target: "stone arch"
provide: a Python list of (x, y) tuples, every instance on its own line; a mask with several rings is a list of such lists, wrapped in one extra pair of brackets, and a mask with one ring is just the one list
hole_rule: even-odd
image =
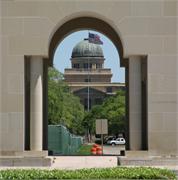
[(120, 56), (121, 65), (123, 65), (123, 44), (120, 37), (114, 28), (109, 24), (101, 19), (94, 17), (85, 16), (83, 17), (79, 17), (69, 20), (60, 26), (54, 33), (50, 41), (49, 48), (49, 64), (52, 65), (53, 63), (53, 57), (56, 49), (59, 43), (69, 34), (75, 31), (80, 30), (89, 29), (98, 31), (105, 35), (112, 41), (116, 48), (118, 52), (119, 58)]
[[(87, 16), (83, 16), (81, 17), (77, 17), (69, 20), (65, 22), (54, 32), (52, 36), (49, 44), (49, 48), (48, 57), (29, 57), (33, 60), (34, 64), (36, 60), (41, 59), (42, 71), (38, 72), (42, 74), (42, 83), (43, 105), (41, 105), (43, 118), (41, 120), (43, 122), (41, 126), (42, 132), (41, 130), (42, 139), (40, 147), (44, 150), (48, 150), (48, 142), (47, 127), (48, 123), (47, 114), (48, 110), (47, 99), (48, 95), (47, 94), (47, 70), (48, 66), (53, 66), (53, 57), (56, 49), (58, 45), (66, 36), (75, 31), (80, 30), (88, 29), (95, 30), (102, 33), (108, 37), (112, 41), (116, 48), (118, 52), (120, 59), (120, 66), (125, 67), (126, 71), (126, 130), (126, 135), (127, 149), (139, 150), (143, 149), (147, 149), (146, 145), (145, 146), (146, 148), (143, 148), (141, 141), (145, 140), (142, 135), (143, 131), (145, 131), (145, 138), (147, 138), (147, 120), (146, 118), (144, 130), (140, 130), (143, 123), (142, 120), (142, 114), (143, 110), (140, 108), (141, 104), (141, 88), (140, 84), (142, 80), (142, 76), (141, 72), (142, 64), (141, 62), (144, 58), (140, 56), (135, 56), (124, 58), (124, 53), (123, 44), (120, 37), (118, 33), (112, 25), (103, 20), (99, 18)], [(132, 113), (130, 117), (129, 107), (134, 103), (129, 103), (130, 91), (134, 90), (135, 93), (139, 87), (140, 90), (138, 96), (140, 102), (137, 104), (139, 109), (138, 116), (139, 114), (139, 122)], [(27, 132), (25, 140), (25, 149), (28, 150), (30, 149), (29, 141), (33, 138), (33, 133)], [(133, 77), (139, 76), (139, 80), (133, 79), (132, 78), (132, 82), (137, 81), (138, 87), (134, 89), (130, 88), (129, 85), (130, 78), (133, 74)], [(33, 114), (28, 106), (26, 109), (26, 114), (30, 114), (27, 118), (26, 123), (28, 127), (30, 122), (30, 118)], [(28, 94), (30, 90), (27, 83), (26, 88), (27, 95), (25, 97), (28, 99), (26, 105), (30, 104), (30, 95)], [(140, 129), (135, 135), (135, 126), (132, 124), (137, 123)], [(139, 69), (139, 72), (134, 72), (131, 75), (130, 67), (134, 69)], [(36, 133), (34, 142), (38, 140), (38, 134)], [(130, 119), (135, 118), (132, 123), (130, 127)], [(145, 114), (147, 119), (147, 110), (145, 110)], [(33, 78), (29, 73), (27, 76)], [(28, 63), (26, 67), (31, 67)], [(135, 141), (132, 139), (139, 139)], [(134, 112), (136, 108), (134, 106)], [(130, 149), (130, 143), (132, 147)], [(31, 73), (27, 70), (26, 72)], [(147, 101), (145, 105), (146, 108)], [(134, 101), (131, 99), (132, 102)], [(34, 125), (35, 127), (35, 120)], [(29, 63), (29, 61), (26, 62)], [(147, 139), (146, 143), (147, 145)]]
[[(76, 31), (81, 30), (94, 30), (99, 32), (107, 36), (112, 42), (115, 46), (117, 50), (119, 58), (120, 58), (120, 67), (125, 67), (126, 73), (127, 71), (128, 73), (128, 68), (127, 64), (128, 62), (126, 58), (124, 58), (124, 48), (121, 36), (119, 31), (113, 24), (107, 22), (110, 20), (106, 20), (106, 18), (94, 13), (95, 14), (91, 16), (91, 11), (88, 16), (83, 16), (79, 13), (79, 17), (74, 17), (70, 19), (67, 20), (60, 25), (52, 35), (49, 44), (48, 58), (49, 66), (53, 66), (53, 59), (55, 51), (57, 47), (64, 38), (68, 35)], [(128, 112), (129, 106), (129, 99), (128, 94), (127, 92), (126, 95), (126, 121), (127, 119), (126, 126), (126, 139), (127, 145), (126, 143), (127, 149), (131, 148), (129, 146), (129, 116)], [(126, 91), (128, 92), (128, 80), (126, 83)]]

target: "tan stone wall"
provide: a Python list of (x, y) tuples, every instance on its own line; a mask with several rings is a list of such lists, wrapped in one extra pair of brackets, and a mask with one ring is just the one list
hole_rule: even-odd
[[(99, 0), (93, 1), (83, 1), (79, 0), (73, 1), (67, 1), (61, 0), (57, 1), (49, 0), (38, 0), (34, 1), (30, 0), (8, 1), (2, 0), (0, 3), (0, 23), (1, 21), (0, 32), (1, 43), (0, 46), (0, 82), (1, 86), (0, 91), (0, 98), (1, 102), (0, 113), (0, 123), (1, 127), (0, 132), (0, 150), (10, 150), (22, 151), (24, 139), (23, 135), (24, 117), (24, 55), (48, 55), (48, 48), (50, 39), (59, 26), (71, 18), (83, 16), (91, 16), (100, 18), (109, 23), (119, 34), (123, 43), (124, 49), (124, 56), (135, 55), (148, 55), (148, 113), (149, 148), (154, 152), (158, 151), (163, 153), (165, 152), (174, 154), (178, 151), (177, 136), (178, 132), (177, 115), (177, 74), (177, 56), (178, 52), (177, 39), (177, 27), (178, 21), (176, 17), (178, 8), (177, 1), (171, 0), (160, 1), (148, 0), (133, 0), (103, 1)], [(171, 142), (172, 152), (168, 149), (167, 142)]]
[(101, 75), (98, 73), (100, 75), (93, 75), (89, 74), (89, 76), (86, 71), (85, 75), (76, 74), (70, 75), (69, 74), (67, 75), (64, 74), (65, 80), (65, 82), (70, 82), (68, 83), (76, 82), (80, 83), (81, 82), (87, 82), (84, 80), (88, 79), (88, 75), (91, 81), (92, 82), (98, 83), (96, 82), (110, 83), (111, 81), (111, 75)]
[(132, 56), (130, 57), (129, 58), (129, 101), (129, 119), (130, 117), (129, 126), (129, 131), (130, 137), (129, 135), (130, 143), (130, 149), (133, 150), (141, 150), (142, 148), (142, 143), (141, 145), (142, 139), (142, 129), (141, 107), (142, 104), (141, 103), (142, 98), (141, 93), (141, 58), (138, 56)]
[[(177, 132), (178, 123), (177, 114), (177, 73), (177, 61), (175, 55), (162, 55), (154, 56), (154, 55), (149, 57), (148, 63), (149, 73), (149, 86), (148, 88), (149, 96), (148, 100), (149, 104), (148, 110), (149, 108), (149, 141), (151, 141), (150, 148), (155, 149), (160, 146), (164, 145), (164, 149), (165, 153), (173, 153), (177, 148), (177, 137), (178, 139)], [(167, 144), (171, 144), (171, 148)]]
[[(106, 92), (106, 87), (104, 86), (89, 86), (91, 87), (98, 90), (99, 91)], [(74, 86), (70, 88), (72, 92), (79, 90), (83, 88), (85, 88), (82, 86), (78, 87), (80, 86), (76, 87), (78, 86)], [(86, 89), (87, 85), (85, 85), (85, 87)]]
[[(2, 76), (2, 69), (1, 71), (2, 64), (1, 66), (2, 62), (2, 36), (0, 36), (0, 77)], [(2, 98), (1, 93), (1, 86), (2, 88), (1, 81), (1, 77), (0, 79), (0, 127), (2, 127), (2, 122), (1, 123), (2, 116), (1, 102), (2, 104), (1, 96)], [(1, 16), (2, 8), (2, 3), (0, 0), (0, 35), (1, 35), (2, 28), (1, 24), (1, 20), (2, 14)], [(2, 147), (2, 136), (1, 138), (2, 134), (2, 128), (0, 130), (0, 147)]]

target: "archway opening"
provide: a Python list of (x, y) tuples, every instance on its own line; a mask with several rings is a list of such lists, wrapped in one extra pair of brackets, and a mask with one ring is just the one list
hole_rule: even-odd
[[(54, 138), (52, 135), (53, 131), (56, 131), (56, 126), (60, 125), (59, 129), (64, 128), (60, 126), (65, 126), (69, 132), (79, 136), (80, 135), (84, 142), (83, 148), (91, 147), (91, 143), (97, 142), (96, 143), (101, 144), (101, 138), (104, 141), (104, 154), (119, 154), (121, 149), (125, 149), (124, 141), (120, 142), (119, 140), (124, 140), (125, 136), (125, 73), (124, 68), (120, 68), (120, 62), (117, 50), (111, 41), (107, 37), (100, 33), (95, 31), (82, 30), (73, 33), (69, 35), (61, 42), (56, 50), (53, 63), (54, 69), (50, 69), (49, 74), (50, 76), (48, 84), (48, 119), (50, 124), (48, 128), (49, 132), (48, 146), (50, 150), (56, 148), (53, 146)], [(95, 124), (96, 119), (108, 119), (108, 133), (102, 136), (100, 135), (96, 135)], [(62, 93), (63, 82), (71, 91), (66, 98), (66, 91)], [(81, 107), (78, 103), (77, 98), (73, 105), (74, 96), (78, 97), (83, 108), (83, 117), (81, 117), (82, 114)], [(108, 147), (112, 145), (108, 143), (112, 140), (119, 139), (111, 144), (123, 143), (116, 147)], [(62, 86), (58, 88), (58, 94), (54, 91), (55, 87), (52, 84), (56, 83), (57, 88), (59, 83)], [(56, 81), (56, 76), (54, 76), (55, 82), (51, 76), (58, 72), (59, 76), (58, 77), (58, 83)], [(60, 93), (60, 97), (57, 102), (56, 100)], [(95, 35), (97, 39), (90, 38)], [(56, 136), (56, 145), (58, 141)], [(56, 98), (54, 98), (54, 94), (56, 94)], [(53, 104), (55, 100), (57, 104)], [(60, 137), (62, 142), (63, 137)], [(96, 39), (96, 42), (92, 41)], [(78, 107), (77, 109), (73, 107)]]
[[(50, 65), (52, 66), (55, 63), (53, 62), (55, 51), (56, 53), (56, 49), (63, 39), (67, 37), (70, 34), (76, 31), (83, 30), (93, 30), (103, 34), (109, 39), (111, 40), (111, 41), (114, 45), (117, 51), (120, 61), (120, 66), (123, 67), (125, 62), (123, 58), (123, 48), (120, 37), (119, 38), (118, 32), (107, 23), (104, 21), (100, 19), (91, 17), (79, 17), (81, 18), (76, 18), (69, 21), (65, 23), (56, 31), (52, 37), (51, 42), (49, 48)], [(124, 133), (125, 139), (126, 137), (127, 148), (128, 150), (129, 145), (128, 126), (128, 122), (126, 119), (126, 130)], [(126, 99), (126, 106), (128, 106), (127, 102), (129, 102)]]

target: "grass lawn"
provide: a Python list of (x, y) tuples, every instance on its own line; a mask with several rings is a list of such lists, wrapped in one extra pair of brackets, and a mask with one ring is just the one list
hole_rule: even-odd
[(92, 145), (82, 145), (76, 155), (91, 155), (91, 151)]
[(117, 167), (115, 168), (95, 168), (91, 169), (71, 170), (56, 170), (58, 169), (52, 170), (31, 169), (26, 170), (24, 169), (16, 169), (0, 170), (0, 179), (16, 179), (20, 180), (33, 179), (89, 179), (140, 179), (176, 179), (175, 175), (172, 171), (164, 169), (160, 169), (147, 167), (137, 167), (133, 168), (121, 167)]

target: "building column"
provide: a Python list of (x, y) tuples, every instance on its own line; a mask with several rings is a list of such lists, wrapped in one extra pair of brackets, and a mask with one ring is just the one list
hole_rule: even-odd
[(141, 57), (137, 56), (132, 56), (130, 57), (129, 58), (129, 134), (130, 146), (130, 150), (141, 150), (142, 148), (142, 131), (141, 129), (142, 125), (141, 116), (142, 118), (141, 98), (142, 94), (141, 93)]
[(31, 59), (31, 67), (30, 80), (31, 84), (30, 89), (30, 150), (33, 151), (42, 151), (42, 145), (43, 127), (43, 101), (43, 90), (42, 86), (43, 78), (43, 61), (42, 57), (38, 56), (32, 56)]

